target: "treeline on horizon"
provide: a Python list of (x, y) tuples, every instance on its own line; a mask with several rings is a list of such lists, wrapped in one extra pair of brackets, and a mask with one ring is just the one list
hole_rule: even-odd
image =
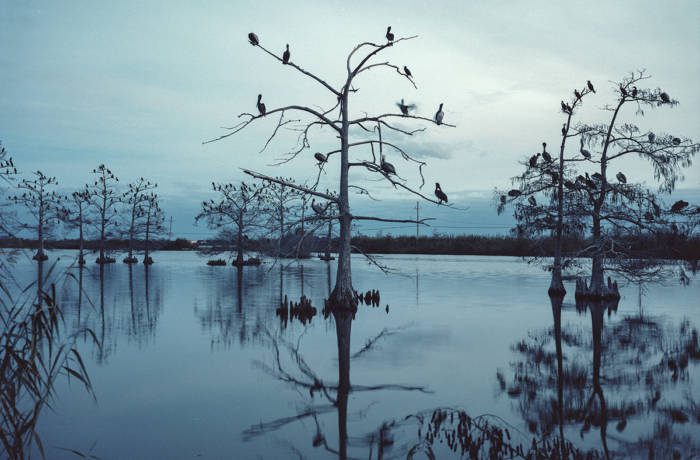
[[(544, 237), (536, 239), (512, 236), (449, 235), (424, 236), (417, 238), (413, 236), (397, 236), (391, 235), (375, 236), (357, 235), (352, 238), (353, 245), (364, 253), (375, 254), (479, 255), (492, 256), (547, 257), (553, 256), (555, 243), (554, 238)], [(638, 254), (640, 258), (668, 259), (693, 261), (700, 260), (700, 236), (687, 236), (670, 234), (642, 235), (626, 239), (625, 244), (630, 254)], [(183, 238), (154, 240), (150, 242), (151, 249), (168, 251), (187, 250), (215, 253), (231, 251), (230, 242), (216, 239), (193, 241)], [(306, 258), (313, 253), (323, 253), (327, 246), (327, 238), (307, 235), (302, 250), (295, 252), (290, 244), (282, 256)], [(243, 249), (273, 256), (276, 240), (267, 238), (246, 239)], [(576, 253), (591, 243), (590, 239), (566, 238), (563, 242), (563, 253)], [(32, 249), (36, 247), (36, 239), (0, 239), (0, 246), (8, 248), (21, 248)], [(79, 249), (78, 239), (47, 240), (46, 249)], [(123, 251), (129, 249), (129, 241), (124, 239), (106, 240), (105, 249), (112, 251)], [(85, 249), (98, 251), (100, 244), (99, 240), (85, 240)], [(135, 240), (133, 249), (143, 249), (144, 241)], [(337, 238), (332, 238), (331, 248), (337, 247)]]

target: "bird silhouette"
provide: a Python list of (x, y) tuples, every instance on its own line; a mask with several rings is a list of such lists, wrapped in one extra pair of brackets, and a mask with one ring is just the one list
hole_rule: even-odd
[(394, 41), (394, 35), (391, 31), (391, 26), (388, 26), (387, 28), (386, 37), (387, 41), (391, 43)]
[(591, 153), (587, 150), (583, 148), (584, 144), (584, 141), (582, 137), (580, 140), (580, 152), (584, 157), (585, 158), (589, 160), (591, 159)]
[(656, 135), (652, 132), (651, 131), (648, 135), (648, 140), (651, 144), (652, 143), (655, 141)]
[(382, 171), (387, 175), (396, 174), (396, 172), (395, 168), (392, 164), (385, 161), (385, 156), (381, 154), (380, 162), (380, 166)]
[(319, 152), (318, 152), (314, 154), (314, 158), (317, 160), (319, 165), (325, 163), (327, 160), (327, 156)]
[(581, 99), (581, 94), (576, 88), (574, 91), (574, 94), (577, 100)]
[(448, 202), (448, 198), (441, 188), (440, 184), (436, 182), (435, 185), (435, 189), (434, 193), (438, 200), (440, 205), (443, 202)]
[(633, 85), (631, 93), (632, 97), (637, 97), (638, 91), (637, 87)]
[(521, 194), (520, 190), (516, 189), (512, 189), (508, 192), (508, 196), (513, 197), (517, 197), (521, 195)]
[(266, 107), (264, 103), (262, 101), (262, 96), (260, 93), (258, 96), (257, 103), (257, 107), (261, 116), (264, 116), (266, 113)]
[(537, 163), (537, 160), (540, 154), (541, 153), (537, 153), (529, 158), (529, 166), (531, 167), (535, 167)]
[(440, 103), (438, 110), (435, 115), (434, 119), (435, 119), (436, 124), (441, 125), (443, 121), (444, 116), (443, 107), (443, 103)]
[(528, 199), (529, 204), (532, 206), (536, 206), (537, 204), (536, 200), (534, 196), (529, 196)]
[(627, 96), (628, 95), (627, 91), (624, 86), (620, 84), (619, 87), (620, 92), (623, 98)]
[(405, 73), (407, 77), (412, 78), (412, 74), (408, 67), (406, 66), (403, 67), (404, 73)]
[(400, 102), (397, 103), (397, 105), (400, 109), (401, 113), (405, 116), (408, 116), (410, 110), (415, 109), (416, 106), (413, 104), (405, 104), (403, 97)]
[(659, 95), (660, 99), (661, 99), (662, 103), (670, 103), (670, 99), (669, 95), (665, 92), (661, 92)]
[(543, 159), (547, 162), (550, 163), (552, 162), (552, 158), (550, 154), (546, 150), (546, 142), (543, 142), (542, 144), (543, 148), (542, 155)]
[(672, 140), (673, 145), (677, 146), (681, 144), (681, 139), (677, 137), (674, 137)]
[(283, 54), (282, 60), (283, 64), (288, 64), (290, 57), (291, 54), (289, 48), (289, 44), (286, 44), (286, 49)]
[(616, 175), (617, 180), (621, 183), (624, 184), (628, 183), (627, 182), (627, 179), (625, 175), (621, 172), (618, 172)]
[(318, 215), (322, 215), (324, 214), (327, 207), (327, 204), (326, 206), (322, 206), (321, 204), (315, 202), (315, 199), (312, 199), (312, 203), (311, 206), (314, 212)]
[(596, 92), (593, 85), (590, 80), (587, 80), (587, 86), (590, 91), (594, 93)]
[(567, 131), (566, 128), (566, 123), (564, 123), (561, 130), (562, 136), (566, 136)]
[(259, 45), (259, 39), (257, 35), (254, 33), (252, 32), (248, 34), (248, 38), (251, 45), (255, 46)]

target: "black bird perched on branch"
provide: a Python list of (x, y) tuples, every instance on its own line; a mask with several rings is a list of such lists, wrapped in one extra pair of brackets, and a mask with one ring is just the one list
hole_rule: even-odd
[(627, 182), (626, 176), (621, 172), (618, 172), (616, 175), (617, 180), (621, 183), (624, 184), (628, 183)]
[(580, 140), (580, 152), (584, 157), (585, 158), (590, 160), (591, 158), (591, 153), (587, 150), (583, 148), (584, 144), (584, 141), (582, 137)]
[(636, 86), (633, 86), (632, 89), (631, 93), (632, 97), (636, 97), (638, 93), (638, 90)]
[(677, 146), (680, 145), (681, 141), (681, 139), (677, 137), (674, 137), (672, 140), (673, 145)]
[(628, 95), (627, 90), (621, 85), (619, 85), (619, 89), (622, 96), (625, 97)]
[(397, 103), (397, 105), (400, 109), (401, 113), (405, 116), (408, 116), (410, 110), (415, 108), (415, 104), (405, 104), (403, 97), (400, 102)]
[(576, 189), (576, 185), (570, 180), (568, 180), (568, 179), (564, 181), (564, 185), (567, 189), (572, 190)]
[(536, 206), (537, 204), (536, 200), (534, 196), (529, 196), (528, 199), (529, 204), (532, 206)]
[(255, 46), (259, 45), (259, 39), (257, 35), (254, 33), (252, 32), (248, 34), (248, 38), (251, 45)]
[(318, 152), (314, 154), (314, 158), (317, 160), (319, 165), (325, 163), (327, 160), (327, 156), (319, 152)]
[(567, 133), (566, 127), (566, 123), (564, 123), (561, 130), (562, 136), (566, 136), (566, 131)]
[(513, 197), (517, 197), (521, 195), (521, 194), (520, 190), (516, 189), (512, 189), (508, 192), (508, 196)]
[(448, 202), (448, 198), (446, 194), (442, 191), (440, 184), (436, 182), (434, 194), (438, 199), (440, 204), (443, 202)]
[(576, 88), (574, 91), (574, 94), (577, 100), (581, 99), (581, 94)]
[(601, 181), (603, 180), (603, 176), (600, 173), (596, 172), (591, 177), (597, 181)]
[(312, 199), (312, 203), (311, 206), (314, 212), (318, 215), (322, 215), (324, 214), (327, 207), (328, 206), (323, 206), (315, 202), (315, 199)]
[(500, 195), (500, 200), (501, 204), (505, 204), (507, 199), (506, 195)]
[(679, 200), (673, 204), (670, 210), (673, 213), (677, 213), (681, 211), (686, 207), (687, 207), (689, 203), (688, 202), (683, 200)]
[(651, 131), (648, 135), (648, 140), (651, 144), (652, 143), (654, 142), (656, 137), (654, 133), (652, 132)]
[(529, 166), (531, 167), (535, 167), (537, 163), (537, 160), (540, 154), (541, 153), (537, 153), (529, 158)]
[(408, 78), (412, 78), (412, 74), (408, 67), (406, 66), (404, 66), (403, 69), (405, 74)]
[(596, 190), (597, 188), (596, 183), (592, 180), (588, 174), (589, 173), (585, 173), (585, 183), (587, 187), (593, 190)]
[(288, 64), (290, 57), (291, 54), (289, 48), (289, 44), (286, 44), (286, 49), (283, 54), (282, 60), (283, 64)]
[(561, 101), (561, 108), (564, 113), (566, 113), (571, 114), (572, 110), (571, 106), (563, 101)]
[(593, 85), (590, 80), (587, 80), (587, 86), (590, 91), (594, 93), (596, 92)]
[(443, 107), (443, 103), (440, 103), (439, 108), (434, 117), (436, 124), (441, 125), (444, 117)]
[(659, 95), (660, 99), (661, 99), (662, 103), (670, 103), (670, 99), (669, 95), (665, 92), (661, 92)]
[(261, 116), (264, 116), (266, 113), (266, 107), (264, 103), (262, 101), (262, 95), (260, 94), (259, 93), (257, 103), (257, 107)]
[(542, 155), (543, 159), (547, 162), (550, 163), (552, 162), (552, 158), (550, 154), (546, 151), (546, 142), (543, 142), (542, 144), (543, 148)]
[(387, 28), (386, 37), (388, 42), (393, 42), (395, 37), (394, 38), (394, 34), (391, 31), (391, 26), (388, 26)]
[(380, 166), (383, 172), (387, 175), (393, 174), (396, 175), (396, 171), (394, 166), (392, 164), (385, 161), (385, 156), (381, 154), (381, 164)]

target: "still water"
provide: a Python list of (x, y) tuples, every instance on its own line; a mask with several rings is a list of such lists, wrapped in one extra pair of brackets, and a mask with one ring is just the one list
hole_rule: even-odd
[[(199, 458), (328, 458), (339, 455), (355, 458), (458, 458), (466, 455), (455, 440), (459, 418), (469, 416), (469, 429), (507, 428), (510, 441), (529, 447), (534, 436), (540, 443), (561, 435), (579, 449), (608, 450), (611, 457), (646, 457), (651, 450), (670, 457), (675, 448), (684, 457), (700, 453), (700, 356), (696, 329), (700, 323), (700, 279), (682, 287), (676, 279), (650, 286), (625, 285), (617, 310), (598, 305), (577, 309), (573, 302), (573, 283), (565, 284), (569, 293), (561, 307), (548, 298), (549, 274), (516, 258), (465, 256), (385, 256), (380, 259), (395, 271), (387, 276), (360, 257), (353, 258), (353, 281), (357, 291), (380, 290), (379, 306), (360, 304), (353, 321), (341, 324), (333, 314), (325, 319), (321, 311), (334, 281), (335, 264), (316, 260), (244, 268), (241, 277), (233, 267), (210, 267), (194, 252), (154, 253), (154, 266), (115, 264), (101, 269), (93, 264), (82, 271), (68, 268), (72, 252), (56, 252), (61, 258), (54, 272), (68, 328), (90, 327), (103, 343), (100, 349), (86, 339), (80, 347), (96, 392), (96, 401), (76, 382), (59, 384), (53, 411), (44, 411), (39, 428), (49, 458), (76, 458), (59, 446), (110, 459)], [(298, 301), (304, 294), (319, 312), (309, 320), (281, 320), (276, 312), (283, 298)], [(18, 261), (18, 277), (30, 280), (35, 269), (30, 260)], [(350, 347), (338, 346), (348, 335)]]

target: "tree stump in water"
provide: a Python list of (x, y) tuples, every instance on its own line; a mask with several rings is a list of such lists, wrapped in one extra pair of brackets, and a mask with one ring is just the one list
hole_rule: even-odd
[(597, 292), (591, 288), (593, 286), (589, 286), (585, 279), (581, 278), (577, 278), (576, 285), (575, 298), (578, 300), (587, 300), (585, 299), (595, 300), (604, 299), (619, 300), (620, 296), (617, 282), (608, 277), (607, 281), (607, 285), (603, 285), (602, 292)]

